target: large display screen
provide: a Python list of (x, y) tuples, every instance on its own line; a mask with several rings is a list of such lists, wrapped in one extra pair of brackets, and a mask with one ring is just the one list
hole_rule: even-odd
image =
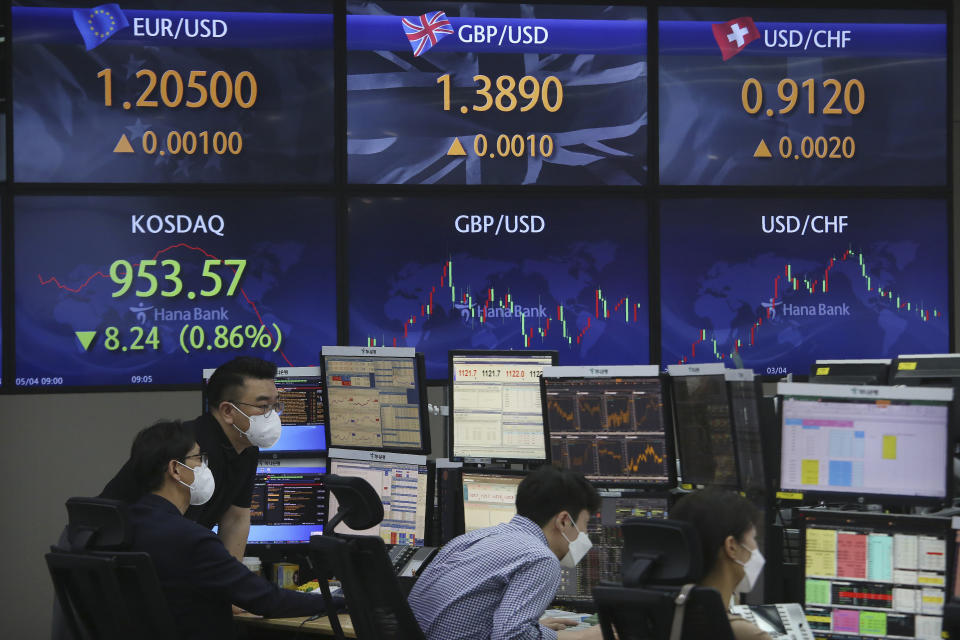
[(15, 198), (15, 269), (16, 385), (21, 386), (147, 385), (200, 383), (203, 368), (212, 368), (238, 355), (256, 355), (286, 367), (316, 364), (321, 345), (336, 341), (334, 220), (332, 199), (313, 197), (221, 197), (23, 196)]
[(328, 1), (255, 2), (248, 0), (141, 0), (86, 8), (62, 2), (19, 2), (12, 8), (14, 149), (14, 173), (19, 182), (247, 183), (330, 182), (333, 168), (333, 21)]
[(945, 185), (947, 176), (947, 29), (944, 11), (865, 11), (810, 9), (662, 8), (659, 15), (659, 89), (660, 179), (666, 185)]
[(349, 213), (350, 342), (355, 345), (412, 347), (425, 354), (428, 378), (447, 378), (447, 352), (452, 349), (557, 349), (560, 364), (648, 364), (649, 356), (647, 220), (644, 203), (624, 198), (509, 198), (354, 198)]
[(741, 362), (761, 374), (807, 373), (816, 358), (852, 358), (891, 357), (901, 353), (941, 353), (949, 350), (947, 207), (945, 201), (912, 199), (686, 199), (661, 202), (661, 295), (662, 359), (664, 363)]
[(347, 2), (347, 40), (348, 176), (352, 183), (423, 184), (639, 185), (647, 181), (646, 149), (648, 132), (646, 38), (646, 9), (640, 7), (448, 2)]

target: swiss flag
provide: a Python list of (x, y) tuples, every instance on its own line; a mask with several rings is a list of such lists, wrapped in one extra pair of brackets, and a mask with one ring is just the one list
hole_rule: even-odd
[(750, 17), (740, 17), (727, 22), (712, 25), (712, 30), (716, 41), (721, 51), (723, 61), (726, 61), (742, 51), (748, 44), (761, 37), (759, 31)]

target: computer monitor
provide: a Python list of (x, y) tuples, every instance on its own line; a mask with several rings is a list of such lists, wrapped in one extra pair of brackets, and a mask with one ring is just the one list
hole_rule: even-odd
[(662, 386), (657, 365), (634, 366), (545, 367), (541, 380), (543, 418), (549, 434), (552, 464), (580, 472), (595, 484), (669, 487), (675, 486), (676, 478), (671, 430), (664, 416)]
[[(388, 544), (424, 546), (427, 535), (427, 524), (432, 516), (433, 496), (433, 483), (425, 455), (418, 455), (339, 449), (331, 448), (329, 452), (330, 474), (363, 478), (376, 490), (383, 504), (384, 517), (381, 523), (371, 529), (356, 531), (341, 523), (335, 529), (336, 533), (363, 535), (378, 535)], [(327, 512), (331, 516), (337, 512), (338, 504), (335, 496), (330, 492)]]
[(464, 518), (463, 531), (467, 532), (507, 522), (516, 514), (515, 500), (518, 488), (524, 477), (524, 472), (512, 472), (503, 470), (491, 471), (465, 470), (462, 474), (463, 489), (462, 500)]
[(297, 459), (267, 460), (261, 459), (257, 468), (251, 505), (251, 521), (247, 544), (308, 544), (311, 535), (322, 533), (325, 520), (326, 492), (324, 486), (324, 478), (327, 470), (324, 459)]
[(890, 374), (891, 359), (861, 359), (857, 360), (817, 360), (810, 368), (809, 382), (827, 384), (861, 384), (882, 385), (886, 384)]
[(331, 447), (345, 447), (361, 449), (425, 454), (430, 452), (429, 426), (426, 411), (426, 395), (423, 359), (411, 348), (375, 347), (347, 347), (323, 346), (321, 357), (325, 387), (325, 407)]
[(540, 377), (545, 366), (556, 365), (557, 351), (482, 351), (454, 350), (449, 352), (450, 408), (450, 458), (477, 458), (517, 462), (530, 461), (541, 462), (548, 459), (547, 442), (541, 406)]
[(960, 391), (960, 354), (930, 354), (900, 355), (893, 361), (890, 371), (890, 384), (896, 385), (952, 387)]
[(811, 629), (817, 637), (925, 638), (941, 638), (943, 606), (950, 592), (949, 582), (953, 556), (951, 522), (949, 518), (803, 509), (799, 511), (803, 553), (805, 610)]
[(887, 503), (899, 501), (914, 503), (926, 501), (937, 503), (948, 500), (951, 463), (948, 446), (952, 389), (871, 386), (867, 385), (848, 386), (805, 383), (778, 383), (777, 390), (782, 399), (780, 487), (783, 491), (799, 492), (826, 499), (863, 499)]
[(614, 490), (601, 491), (601, 509), (589, 520), (587, 529), (594, 546), (574, 569), (561, 568), (561, 580), (556, 596), (557, 600), (587, 603), (593, 601), (593, 588), (601, 582), (621, 584), (623, 538), (620, 526), (627, 518), (639, 517), (661, 519), (669, 517), (670, 498), (668, 493), (644, 493)]
[(759, 399), (762, 395), (753, 371), (749, 369), (726, 369), (725, 376), (730, 402), (731, 415), (733, 420), (734, 435), (741, 490), (753, 492), (764, 492), (767, 487), (764, 460), (764, 441), (760, 420)]
[[(277, 369), (275, 381), (279, 394), (279, 401), (283, 403), (284, 409), (280, 417), (282, 425), (281, 436), (274, 446), (261, 452), (262, 455), (280, 456), (312, 454), (324, 452), (327, 448), (323, 406), (323, 380), (320, 367), (282, 367)], [(206, 385), (216, 369), (203, 369), (204, 386), (203, 405), (206, 411), (208, 404), (206, 393)]]
[(729, 397), (725, 377), (725, 367), (721, 362), (695, 365), (672, 365), (668, 366), (682, 482), (687, 484), (736, 488), (739, 484)]

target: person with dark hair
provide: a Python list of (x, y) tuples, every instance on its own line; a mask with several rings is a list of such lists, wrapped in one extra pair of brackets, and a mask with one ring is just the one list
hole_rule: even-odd
[(593, 486), (577, 473), (545, 465), (527, 475), (518, 487), (516, 502), (517, 513), (509, 522), (463, 534), (445, 545), (416, 581), (408, 599), (417, 620), (428, 640), (590, 640), (603, 638), (599, 626), (582, 630), (563, 630), (570, 622), (557, 619), (540, 620), (559, 588), (561, 566), (573, 568), (592, 546), (586, 531), (588, 520), (600, 507), (599, 497)]
[(130, 464), (137, 480), (147, 491), (126, 509), (132, 535), (131, 550), (145, 552), (150, 555), (180, 638), (234, 638), (231, 604), (236, 604), (254, 613), (268, 617), (311, 616), (325, 612), (323, 597), (281, 589), (250, 571), (229, 553), (222, 540), (208, 529), (184, 517), (188, 507), (204, 505), (216, 491), (215, 480), (208, 466), (207, 459), (194, 437), (193, 426), (178, 422), (160, 422), (141, 431), (135, 438), (131, 452)]
[[(209, 501), (202, 506), (194, 505), (187, 510), (186, 517), (207, 528), (218, 525), (218, 534), (226, 547), (235, 558), (242, 561), (250, 528), (250, 508), (260, 446), (268, 449), (280, 438), (282, 405), (278, 400), (278, 391), (275, 384), (277, 365), (254, 357), (238, 357), (220, 366), (212, 375), (206, 387), (208, 411), (188, 424), (196, 434), (196, 439), (207, 458), (215, 481), (215, 490)], [(133, 502), (148, 491), (134, 472), (130, 459), (104, 488), (99, 497)]]
[[(718, 590), (725, 607), (729, 605), (735, 592), (748, 592), (752, 590), (761, 572), (765, 562), (756, 539), (757, 529), (760, 522), (760, 513), (755, 506), (735, 492), (716, 489), (707, 489), (688, 495), (679, 500), (670, 513), (670, 518), (691, 523), (699, 534), (702, 552), (704, 574), (698, 585)], [(770, 636), (747, 620), (731, 613), (728, 617), (736, 640), (770, 640)]]

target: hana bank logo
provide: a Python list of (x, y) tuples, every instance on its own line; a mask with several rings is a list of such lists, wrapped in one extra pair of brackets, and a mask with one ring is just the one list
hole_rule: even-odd
[(415, 56), (418, 57), (427, 51), (447, 35), (453, 35), (452, 26), (443, 11), (436, 11), (416, 17), (402, 17), (402, 23), (403, 29)]

